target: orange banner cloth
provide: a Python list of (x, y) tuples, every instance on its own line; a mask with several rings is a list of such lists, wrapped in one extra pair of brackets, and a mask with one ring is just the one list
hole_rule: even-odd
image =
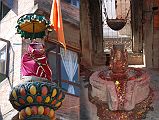
[(65, 49), (66, 51), (66, 45), (64, 37), (63, 25), (62, 20), (61, 8), (60, 4), (60, 0), (53, 0), (51, 12), (50, 17), (51, 27), (56, 31), (58, 40), (63, 46)]

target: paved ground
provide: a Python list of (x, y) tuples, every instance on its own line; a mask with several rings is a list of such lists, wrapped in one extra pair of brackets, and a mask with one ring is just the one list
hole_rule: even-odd
[(71, 95), (67, 95), (66, 93), (65, 98), (65, 99), (63, 103), (63, 104), (60, 109), (56, 111), (56, 118), (57, 118), (61, 120), (79, 120), (80, 118), (79, 114), (80, 108), (79, 99), (81, 98)]
[[(88, 89), (84, 86), (86, 86), (88, 82), (85, 82), (86, 79), (83, 75), (83, 77), (81, 77), (81, 92), (80, 105), (81, 111), (80, 109), (80, 114), (81, 120), (98, 120), (97, 113), (96, 106), (90, 103), (88, 99)], [(147, 70), (149, 73), (151, 77), (151, 88), (153, 89), (154, 93), (154, 98), (152, 106), (154, 107), (154, 111), (149, 111), (147, 115), (145, 120), (159, 120), (159, 68), (158, 70), (152, 69), (154, 70), (150, 69), (152, 70)]]
[(154, 99), (153, 103), (154, 111), (152, 111), (148, 112), (147, 117), (145, 120), (159, 120), (159, 70), (154, 70), (156, 69), (152, 70), (148, 70), (149, 73), (151, 77), (151, 88), (153, 89), (154, 93)]

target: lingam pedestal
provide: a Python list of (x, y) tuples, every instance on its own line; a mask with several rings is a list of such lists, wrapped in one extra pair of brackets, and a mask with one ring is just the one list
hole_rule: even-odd
[(100, 120), (140, 120), (145, 117), (147, 111), (151, 108), (150, 104), (152, 103), (152, 92), (149, 86), (150, 81), (150, 77), (146, 71), (140, 68), (129, 68), (127, 63), (128, 59), (127, 51), (125, 50), (124, 49), (124, 45), (114, 45), (112, 50), (111, 51), (111, 60), (109, 68), (104, 70), (94, 72), (90, 77), (89, 96), (89, 101), (96, 105), (97, 109), (97, 116), (98, 116)]

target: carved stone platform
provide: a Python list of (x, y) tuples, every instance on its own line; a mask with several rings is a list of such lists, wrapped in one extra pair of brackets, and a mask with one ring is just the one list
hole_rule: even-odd
[(97, 109), (97, 115), (99, 118), (99, 120), (140, 120), (146, 118), (146, 114), (149, 110), (153, 110), (153, 106), (152, 108), (151, 106), (152, 101), (153, 93), (151, 89), (149, 95), (146, 99), (139, 103), (135, 105), (135, 108), (129, 111), (121, 110), (111, 111), (109, 108), (107, 103), (100, 100), (99, 99), (98, 97), (92, 97), (91, 93), (92, 87), (91, 89), (91, 84), (88, 88), (88, 94), (89, 100), (91, 103), (96, 105)]

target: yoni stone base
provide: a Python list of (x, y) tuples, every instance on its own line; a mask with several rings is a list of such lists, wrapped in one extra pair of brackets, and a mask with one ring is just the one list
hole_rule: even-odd
[[(153, 110), (153, 107), (150, 106), (151, 102), (152, 104), (152, 99), (153, 95), (152, 90), (150, 91), (149, 95), (146, 99), (141, 102), (137, 104), (136, 105), (134, 109), (129, 111), (120, 110), (114, 111), (109, 110), (108, 104), (104, 102), (103, 102), (96, 97), (92, 97), (90, 93), (91, 90), (89, 90), (89, 101), (94, 104), (96, 105), (97, 109), (97, 115), (99, 118), (99, 120), (140, 120), (146, 118), (146, 114), (149, 110)], [(89, 89), (91, 89), (90, 87)]]
[[(149, 95), (150, 91), (150, 76), (145, 70), (138, 68), (128, 68), (127, 70), (127, 74), (125, 75), (114, 75), (112, 80), (111, 70), (103, 70), (94, 72), (90, 77), (91, 92), (91, 96), (93, 97), (97, 97), (103, 102), (104, 102), (108, 103), (109, 109), (113, 111), (120, 110), (124, 110), (129, 111), (134, 109), (135, 105), (141, 102), (146, 99)], [(127, 78), (123, 77), (126, 76), (127, 76)]]

